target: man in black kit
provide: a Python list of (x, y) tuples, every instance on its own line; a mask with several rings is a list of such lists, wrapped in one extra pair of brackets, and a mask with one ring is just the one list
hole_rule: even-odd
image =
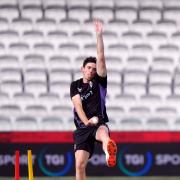
[(83, 78), (76, 80), (71, 83), (70, 92), (71, 97), (74, 107), (74, 122), (77, 129), (74, 132), (74, 142), (75, 140), (74, 148), (75, 152), (76, 180), (86, 180), (86, 168), (88, 160), (92, 155), (94, 150), (94, 143), (98, 142), (102, 143), (102, 147), (105, 153), (106, 157), (107, 166), (112, 167), (116, 165), (116, 159), (117, 147), (115, 142), (111, 139), (110, 139), (108, 126), (105, 123), (109, 121), (106, 112), (105, 100), (107, 88), (107, 73), (105, 60), (104, 53), (104, 48), (102, 32), (102, 24), (100, 21), (96, 20), (94, 24), (97, 40), (97, 59), (94, 57), (89, 57), (84, 60), (81, 70), (83, 74)]

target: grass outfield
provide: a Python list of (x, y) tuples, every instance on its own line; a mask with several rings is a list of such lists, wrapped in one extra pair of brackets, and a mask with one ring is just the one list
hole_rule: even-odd
[[(180, 177), (131, 177), (133, 178), (129, 177), (88, 177), (87, 180), (132, 180), (130, 179), (135, 180), (180, 180)], [(34, 177), (34, 180), (75, 180), (75, 178), (73, 177), (40, 177), (42, 178), (38, 177)], [(14, 180), (14, 178), (0, 177), (0, 180)], [(28, 177), (21, 177), (20, 180), (28, 180)]]

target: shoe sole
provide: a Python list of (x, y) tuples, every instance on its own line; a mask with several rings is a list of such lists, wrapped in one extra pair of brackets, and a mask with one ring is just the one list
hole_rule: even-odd
[(109, 155), (109, 156), (107, 160), (107, 166), (110, 167), (114, 167), (116, 164), (116, 159), (117, 147), (116, 143), (112, 140), (109, 140), (108, 144), (107, 145), (107, 151)]

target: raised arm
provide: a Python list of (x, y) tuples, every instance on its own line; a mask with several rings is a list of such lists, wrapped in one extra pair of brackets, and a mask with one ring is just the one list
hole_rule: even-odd
[(103, 31), (103, 27), (102, 22), (101, 22), (97, 20), (94, 21), (95, 32), (96, 30), (97, 44), (97, 68), (96, 66), (97, 70), (97, 74), (102, 77), (105, 77), (107, 74), (105, 59), (104, 52), (104, 46), (102, 33)]

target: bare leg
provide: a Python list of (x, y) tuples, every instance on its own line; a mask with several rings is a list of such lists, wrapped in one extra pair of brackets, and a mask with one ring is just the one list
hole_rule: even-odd
[(112, 167), (116, 165), (116, 160), (117, 146), (115, 142), (111, 139), (110, 139), (109, 135), (109, 131), (107, 127), (103, 125), (101, 125), (98, 129), (96, 133), (96, 139), (101, 142), (102, 142), (102, 147), (106, 155), (107, 166)]
[(76, 170), (76, 180), (86, 180), (86, 168), (89, 157), (89, 153), (87, 151), (81, 150), (77, 150), (75, 153), (76, 167), (75, 166)]
[(102, 142), (102, 147), (105, 152), (107, 148), (107, 144), (110, 138), (109, 135), (109, 131), (107, 127), (105, 126), (100, 126), (97, 131), (96, 134), (96, 139), (101, 142)]

